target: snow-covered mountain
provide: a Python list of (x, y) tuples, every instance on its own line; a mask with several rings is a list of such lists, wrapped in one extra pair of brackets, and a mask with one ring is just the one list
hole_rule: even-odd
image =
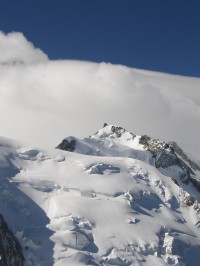
[[(103, 266), (118, 265), (123, 266), (177, 265), (199, 266), (200, 240), (200, 187), (199, 164), (189, 158), (176, 143), (157, 140), (145, 135), (141, 136), (130, 133), (121, 127), (106, 124), (95, 134), (82, 140), (74, 137), (67, 137), (54, 149), (49, 150), (27, 147), (21, 143), (4, 138), (0, 138), (0, 212), (8, 225), (9, 231), (21, 246), (19, 254), (25, 259), (25, 265), (59, 266), (64, 265), (88, 265)], [(7, 265), (16, 265), (15, 261), (7, 260)], [(0, 248), (6, 244), (1, 241)]]

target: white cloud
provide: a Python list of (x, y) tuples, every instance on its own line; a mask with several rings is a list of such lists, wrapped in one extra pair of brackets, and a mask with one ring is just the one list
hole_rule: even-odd
[(14, 32), (7, 34), (7, 35), (0, 31), (0, 64), (6, 64), (27, 63), (38, 63), (43, 62), (48, 60), (48, 57), (39, 49), (34, 47), (32, 43), (27, 41), (23, 34), (18, 32)]
[[(189, 78), (132, 69), (122, 66), (103, 63), (99, 64), (75, 61), (47, 61), (44, 55), (44, 63), (35, 65), (28, 63), (40, 61), (35, 48), (22, 36), (24, 47), (33, 47), (27, 53), (29, 60), (23, 60), (29, 64), (0, 65), (0, 109), (1, 135), (18, 139), (22, 139), (34, 144), (52, 147), (57, 145), (65, 136), (72, 135), (83, 137), (91, 134), (102, 126), (104, 122), (120, 125), (137, 134), (145, 134), (167, 140), (176, 140), (184, 149), (200, 159), (200, 144), (198, 140), (200, 133), (200, 78)], [(12, 58), (12, 51), (9, 57), (10, 45), (5, 45), (7, 57)], [(8, 34), (3, 38), (9, 38)]]

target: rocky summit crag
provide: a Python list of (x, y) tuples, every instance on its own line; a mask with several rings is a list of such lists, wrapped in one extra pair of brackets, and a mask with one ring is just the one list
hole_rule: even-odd
[[(104, 155), (104, 150), (109, 148), (108, 156), (119, 156), (140, 159), (156, 167), (163, 173), (167, 172), (171, 177), (175, 179), (177, 184), (181, 181), (187, 183), (191, 182), (200, 192), (200, 182), (195, 177), (195, 175), (200, 173), (200, 165), (190, 159), (178, 145), (178, 144), (172, 141), (171, 142), (167, 142), (157, 139), (152, 138), (146, 135), (138, 136), (130, 132), (119, 126), (109, 125), (105, 122), (102, 129), (96, 132), (94, 136), (91, 136), (82, 140), (72, 137), (65, 138), (56, 148), (63, 150), (98, 156)], [(169, 170), (171, 166), (176, 168), (175, 173)], [(122, 150), (118, 152), (118, 147), (123, 147)]]

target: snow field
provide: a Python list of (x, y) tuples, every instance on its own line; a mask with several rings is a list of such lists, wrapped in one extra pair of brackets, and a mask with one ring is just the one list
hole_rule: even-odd
[(182, 261), (189, 263), (192, 257), (193, 265), (198, 266), (197, 261), (200, 243), (200, 235), (199, 230), (200, 218), (198, 213), (194, 210), (193, 206), (187, 207), (184, 203), (185, 196), (190, 195), (180, 187), (176, 185), (170, 176), (164, 175), (154, 167), (143, 161), (131, 158), (119, 157), (93, 156), (56, 150), (41, 150), (29, 148), (20, 148), (13, 145), (7, 146), (3, 143), (1, 147), (1, 169), (5, 169), (1, 176), (1, 198), (0, 209), (8, 223), (21, 243), (26, 260), (26, 265), (112, 265), (170, 265), (181, 265)]

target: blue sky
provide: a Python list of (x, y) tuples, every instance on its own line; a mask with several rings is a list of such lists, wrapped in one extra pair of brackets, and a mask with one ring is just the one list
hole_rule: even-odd
[(1, 7), (0, 12), (0, 30), (4, 32), (19, 31), (23, 33), (29, 41), (41, 49), (48, 55), (50, 59), (76, 59), (99, 62), (103, 61), (118, 64), (122, 64), (133, 67), (190, 76), (200, 77), (200, 0), (108, 0), (17, 0), (0, 0)]

